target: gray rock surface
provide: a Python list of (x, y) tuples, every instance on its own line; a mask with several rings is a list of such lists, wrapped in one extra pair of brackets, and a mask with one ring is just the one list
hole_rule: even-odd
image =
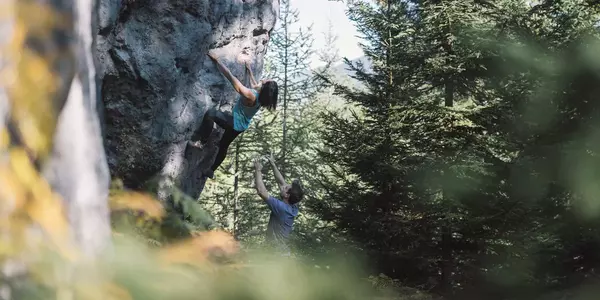
[[(165, 187), (175, 183), (187, 194), (195, 198), (201, 193), (205, 182), (202, 174), (213, 162), (222, 130), (214, 130), (211, 139), (204, 149), (186, 148), (187, 142), (200, 125), (205, 111), (213, 106), (229, 112), (236, 95), (230, 83), (221, 75), (216, 66), (206, 55), (209, 49), (214, 49), (221, 60), (239, 79), (248, 84), (248, 79), (245, 75), (243, 62), (248, 59), (258, 80), (261, 75), (270, 32), (275, 25), (279, 11), (279, 0), (178, 0), (168, 1), (146, 0), (100, 0), (97, 54), (99, 63), (99, 76), (104, 107), (105, 143), (110, 168), (113, 176), (121, 178), (128, 188), (139, 188), (150, 179), (160, 176)], [(159, 194), (162, 199), (169, 195)]]

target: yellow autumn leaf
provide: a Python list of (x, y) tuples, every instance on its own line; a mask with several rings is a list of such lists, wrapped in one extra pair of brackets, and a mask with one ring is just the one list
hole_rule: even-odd
[(164, 209), (161, 203), (155, 199), (148, 195), (143, 193), (137, 192), (120, 192), (114, 194), (109, 197), (109, 201), (110, 209), (114, 211), (129, 210), (143, 211), (147, 215), (153, 218), (161, 218), (165, 215)]
[(17, 255), (22, 252), (25, 247), (25, 234), (28, 224), (28, 223), (24, 218), (18, 217), (10, 217), (6, 218), (0, 218), (0, 227), (3, 235), (7, 238), (0, 241), (0, 257), (4, 258)]
[(16, 177), (12, 174), (5, 168), (0, 168), (0, 201), (2, 201), (2, 206), (1, 210), (6, 213), (22, 209), (25, 202), (27, 196), (26, 191), (20, 183), (18, 182)]
[[(1, 131), (0, 129), (0, 149), (7, 149), (10, 144), (10, 138), (7, 130), (6, 129), (2, 129)], [(0, 84), (1, 86), (1, 81)]]
[(15, 148), (10, 151), (9, 156), (9, 161), (12, 173), (17, 181), (21, 184), (25, 186), (31, 186), (36, 182), (35, 178), (38, 176), (36, 171), (31, 164), (26, 152), (22, 149)]
[[(24, 150), (20, 149), (12, 149), (10, 152), (10, 158), (9, 162), (11, 167), (9, 175), (14, 180), (13, 184), (21, 189), (24, 204), (24, 211), (33, 222), (38, 224), (65, 258), (73, 260), (77, 259), (77, 254), (72, 245), (68, 243), (69, 239), (68, 222), (65, 215), (61, 199), (57, 194), (53, 192), (48, 182), (39, 175), (31, 164)], [(25, 194), (30, 198), (25, 198)]]
[(50, 6), (43, 3), (20, 1), (15, 4), (3, 5), (2, 11), (7, 12), (16, 17), (8, 46), (0, 50), (8, 62), (1, 71), (0, 84), (6, 87), (10, 102), (11, 118), (22, 139), (23, 143), (31, 150), (31, 154), (36, 158), (45, 159), (50, 149), (55, 128), (58, 105), (54, 102), (63, 100), (55, 98), (55, 93), (60, 85), (64, 85), (63, 78), (53, 72), (53, 68), (58, 62), (65, 61), (74, 56), (68, 42), (63, 45), (56, 45), (52, 51), (45, 51), (44, 56), (40, 56), (25, 45), (25, 41), (31, 39), (38, 39), (44, 41), (54, 38), (52, 33), (61, 28), (70, 28), (74, 20), (56, 11)]
[(230, 234), (223, 231), (209, 231), (202, 234), (177, 244), (161, 249), (159, 256), (165, 263), (179, 263), (203, 266), (206, 265), (211, 254), (233, 255), (239, 251), (239, 244)]
[(10, 151), (10, 160), (12, 172), (23, 186), (29, 187), (33, 201), (27, 205), (27, 210), (31, 218), (36, 221), (57, 240), (61, 240), (67, 236), (68, 225), (62, 209), (62, 204), (59, 198), (52, 191), (48, 183), (42, 178), (38, 174), (31, 164), (24, 150), (18, 149)]

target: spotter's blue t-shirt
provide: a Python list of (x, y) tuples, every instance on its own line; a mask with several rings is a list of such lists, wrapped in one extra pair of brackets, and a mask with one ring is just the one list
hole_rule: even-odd
[(273, 244), (277, 248), (282, 251), (286, 252), (290, 251), (287, 245), (287, 240), (293, 228), (294, 220), (298, 213), (298, 207), (296, 204), (292, 205), (286, 203), (270, 195), (266, 201), (271, 211), (266, 234), (267, 241)]

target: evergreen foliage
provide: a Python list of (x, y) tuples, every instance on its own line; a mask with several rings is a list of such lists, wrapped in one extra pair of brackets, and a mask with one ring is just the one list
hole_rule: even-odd
[(594, 137), (598, 107), (593, 100), (598, 91), (598, 53), (598, 5), (583, 1), (505, 1), (352, 1), (347, 13), (364, 37), (363, 50), (373, 63), (372, 70), (366, 70), (359, 64), (349, 64), (357, 79), (367, 87), (365, 91), (331, 82), (347, 101), (361, 108), (351, 119), (334, 111), (323, 114), (325, 148), (319, 155), (336, 171), (326, 184), (328, 203), (322, 205), (320, 215), (336, 224), (336, 228), (352, 237), (356, 248), (368, 253), (382, 272), (410, 286), (434, 290), (447, 296), (463, 296), (526, 297), (549, 288), (571, 287), (594, 275), (600, 261), (595, 254), (600, 233), (594, 224), (600, 216), (591, 195), (596, 195), (594, 166), (598, 166)]

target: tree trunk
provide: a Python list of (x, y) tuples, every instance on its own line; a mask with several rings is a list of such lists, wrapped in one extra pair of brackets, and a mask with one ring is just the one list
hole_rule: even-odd
[(74, 50), (77, 55), (77, 67), (75, 75), (70, 85), (70, 89), (66, 103), (59, 116), (51, 160), (45, 172), (50, 183), (62, 197), (68, 208), (68, 215), (74, 240), (88, 257), (96, 257), (109, 247), (111, 230), (109, 220), (108, 195), (110, 177), (104, 149), (100, 124), (97, 109), (98, 93), (95, 60), (94, 56), (97, 21), (97, 12), (93, 0), (79, 0), (74, 2), (77, 38), (77, 44)]
[[(95, 47), (96, 8), (91, 0), (82, 0), (69, 3), (62, 1), (32, 1), (31, 5), (50, 6), (53, 17), (73, 19), (72, 23), (66, 22), (67, 26), (47, 31), (49, 35), (41, 35), (35, 31), (28, 32), (27, 40), (36, 41), (47, 46), (48, 53), (42, 53), (39, 47), (28, 49), (45, 63), (38, 67), (37, 74), (43, 82), (37, 87), (26, 86), (33, 75), (28, 72), (15, 72), (16, 79), (14, 84), (0, 90), (6, 110), (12, 111), (11, 119), (2, 120), (9, 125), (11, 144), (23, 147), (27, 152), (32, 163), (61, 197), (67, 210), (71, 238), (88, 257), (95, 257), (104, 251), (110, 243), (110, 232), (108, 202), (109, 176), (97, 111), (96, 67), (93, 51)], [(19, 24), (13, 21), (21, 20), (26, 28), (36, 20), (27, 16), (32, 8), (19, 1), (9, 18), (14, 17), (1, 28), (9, 37)], [(3, 68), (12, 65), (26, 66), (33, 63), (21, 57), (9, 57), (3, 63)], [(20, 131), (26, 123), (40, 126), (29, 128), (38, 132), (33, 136), (31, 131)], [(35, 43), (24, 43), (23, 48), (39, 44)], [(36, 88), (38, 93), (31, 93), (26, 89)], [(46, 88), (55, 83), (56, 89)], [(35, 106), (26, 104), (35, 102)]]
[[(47, 231), (42, 236), (57, 240), (52, 242), (68, 247), (73, 246), (83, 254), (84, 262), (95, 260), (111, 246), (108, 200), (109, 174), (103, 144), (97, 109), (98, 94), (94, 53), (97, 21), (97, 8), (92, 0), (66, 1), (51, 0), (47, 1), (16, 1), (2, 4), (6, 13), (0, 20), (0, 35), (7, 40), (0, 40), (3, 56), (1, 64), (2, 71), (15, 76), (14, 82), (0, 84), (0, 130), (4, 130), (11, 146), (25, 151), (36, 176), (44, 178), (53, 192), (59, 196), (62, 202), (52, 204), (52, 198), (44, 194), (45, 184), (33, 181), (19, 182), (25, 190), (35, 189), (37, 193), (29, 192), (24, 201), (28, 201), (33, 207), (47, 205), (51, 208), (63, 204), (65, 216), (51, 214), (57, 212), (51, 209), (43, 212), (47, 218), (53, 218), (52, 222), (29, 210), (33, 228)], [(41, 31), (28, 29), (42, 25), (34, 23), (52, 18), (62, 20), (63, 26)], [(26, 271), (26, 266), (10, 260), (3, 267), (3, 271), (10, 269), (17, 272), (2, 275), (13, 278)], [(86, 280), (86, 276), (74, 267), (64, 280)], [(3, 215), (11, 214), (10, 203), (14, 196), (0, 199)], [(15, 30), (26, 32), (25, 43), (18, 45), (19, 39), (13, 39)], [(6, 47), (8, 43), (20, 52), (28, 51), (33, 57), (15, 55)], [(10, 289), (2, 287), (1, 297), (6, 300), (12, 297)], [(37, 237), (41, 230), (26, 231), (22, 238)], [(0, 155), (6, 157), (7, 149), (5, 143), (0, 149)], [(31, 16), (32, 11), (49, 14), (44, 16)], [(62, 232), (60, 223), (64, 218), (67, 230)], [(0, 181), (0, 189), (6, 190), (5, 183)], [(7, 167), (4, 161), (0, 163), (0, 170)], [(12, 238), (3, 232), (1, 238)], [(15, 180), (19, 181), (19, 176), (11, 176)]]
[(233, 238), (238, 239), (238, 229), (237, 231), (239, 209), (238, 205), (239, 199), (239, 193), (240, 167), (240, 157), (241, 145), (242, 141), (240, 136), (238, 141), (236, 142), (235, 155), (235, 162), (234, 173), (235, 171), (234, 180), (234, 184), (233, 207), (233, 218), (231, 226)]
[[(453, 241), (452, 230), (453, 222), (452, 217), (454, 213), (454, 207), (450, 202), (450, 209), (448, 210), (449, 214), (446, 218), (443, 226), (441, 239), (442, 259), (440, 266), (441, 271), (440, 280), (440, 291), (445, 295), (449, 294), (452, 288), (451, 281), (452, 281), (451, 277), (453, 266)], [(454, 85), (451, 79), (447, 76), (444, 91), (445, 107), (452, 107), (454, 102)], [(442, 192), (443, 202), (447, 203), (451, 200), (445, 187), (448, 181), (446, 178), (449, 176), (449, 167), (442, 171), (444, 172), (442, 187)], [(447, 159), (451, 158), (452, 153), (447, 153), (445, 157)]]
[(290, 46), (290, 40), (288, 29), (288, 24), (287, 15), (289, 11), (290, 7), (289, 0), (286, 3), (286, 13), (284, 16), (284, 20), (283, 24), (284, 28), (285, 43), (284, 50), (284, 71), (283, 94), (284, 105), (283, 114), (283, 126), (282, 149), (282, 158), (280, 164), (280, 169), (281, 173), (285, 176), (285, 166), (287, 150), (287, 140), (286, 142), (287, 134), (287, 121), (288, 79), (288, 75), (289, 55), (288, 51)]

